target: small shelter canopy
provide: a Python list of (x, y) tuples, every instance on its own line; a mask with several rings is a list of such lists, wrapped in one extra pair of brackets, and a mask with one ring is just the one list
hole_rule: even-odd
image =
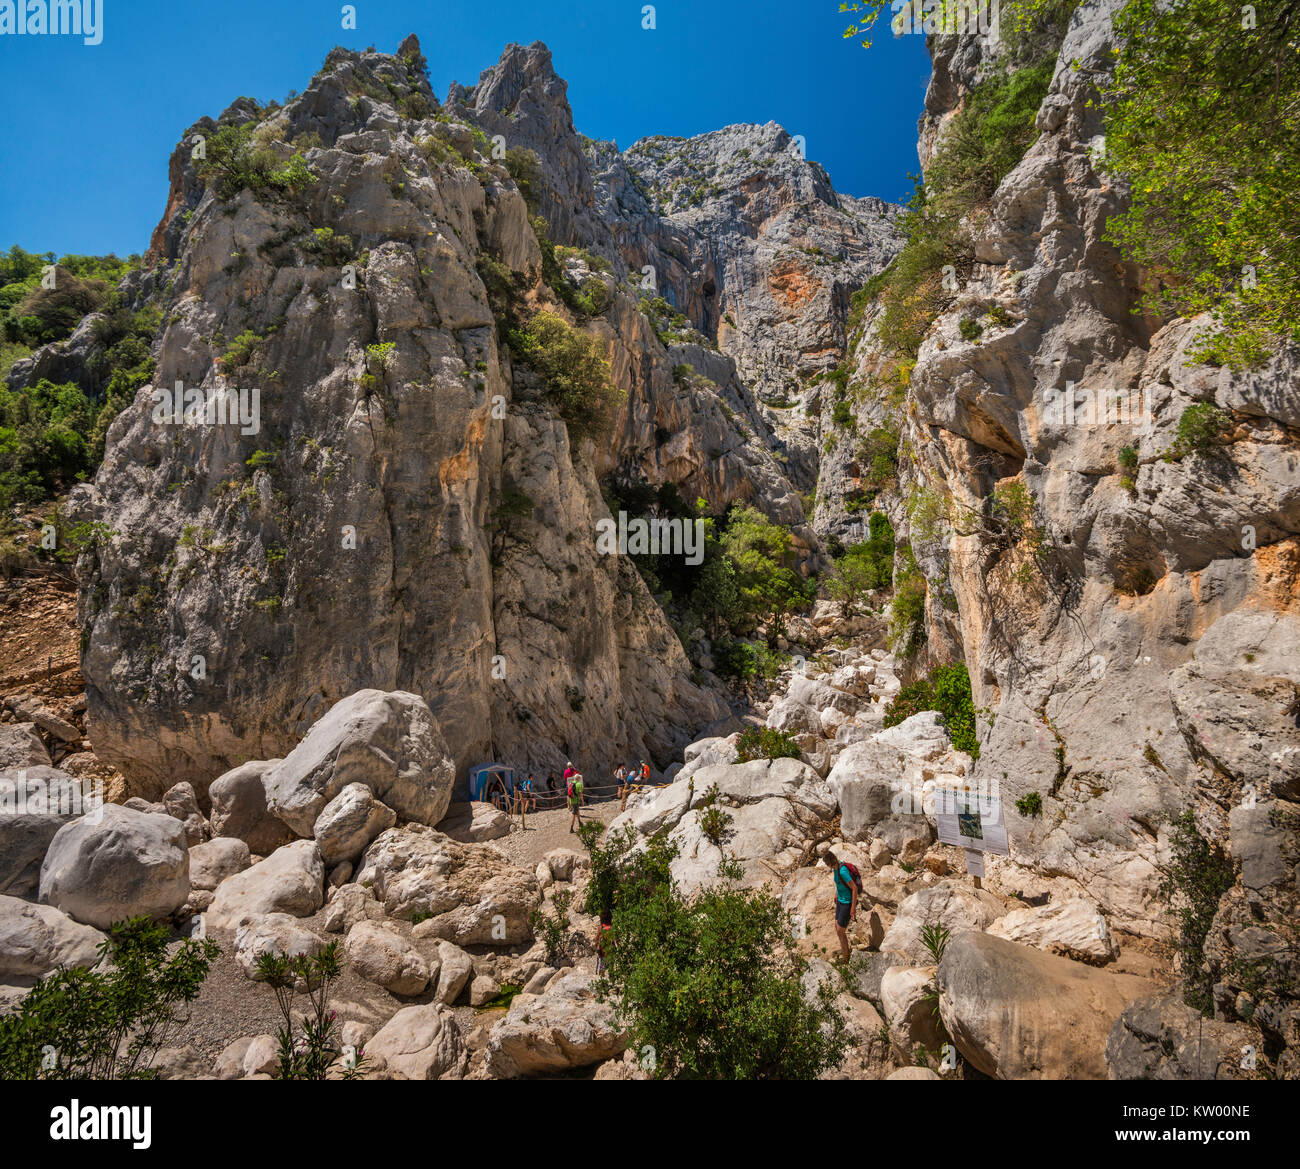
[(515, 776), (514, 769), (507, 765), (495, 763), (481, 763), (470, 768), (468, 781), (469, 797), (470, 801), (491, 801), (491, 791), (497, 780), (501, 781), (508, 794), (513, 794), (515, 786)]

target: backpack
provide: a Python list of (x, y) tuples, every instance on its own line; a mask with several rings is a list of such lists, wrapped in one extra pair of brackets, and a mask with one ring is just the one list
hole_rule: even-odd
[(574, 794), (574, 789), (572, 779), (566, 784), (566, 793), (568, 798), (573, 798)]
[(849, 862), (840, 862), (840, 867), (848, 870), (848, 871), (859, 896), (864, 895), (864, 890), (860, 873), (856, 866)]

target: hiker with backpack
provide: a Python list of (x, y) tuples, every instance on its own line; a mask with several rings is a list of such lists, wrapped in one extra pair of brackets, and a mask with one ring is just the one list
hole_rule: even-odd
[(823, 855), (823, 860), (833, 872), (836, 891), (836, 903), (835, 910), (836, 932), (841, 948), (841, 961), (847, 963), (851, 957), (847, 931), (850, 921), (856, 920), (857, 901), (863, 890), (860, 872), (853, 864), (839, 861), (832, 851), (828, 850)]
[(568, 777), (566, 781), (566, 796), (571, 815), (570, 834), (582, 825), (580, 811), (583, 801), (583, 782), (581, 774), (574, 770)]

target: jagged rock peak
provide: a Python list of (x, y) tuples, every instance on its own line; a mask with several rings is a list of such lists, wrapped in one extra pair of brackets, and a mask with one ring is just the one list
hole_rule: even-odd
[(513, 43), (507, 45), (497, 63), (481, 72), (477, 85), (469, 87), (452, 82), (446, 103), (466, 106), (476, 113), (488, 111), (507, 113), (518, 103), (525, 92), (529, 91), (569, 110), (567, 99), (567, 83), (555, 73), (550, 49), (540, 40), (526, 47)]

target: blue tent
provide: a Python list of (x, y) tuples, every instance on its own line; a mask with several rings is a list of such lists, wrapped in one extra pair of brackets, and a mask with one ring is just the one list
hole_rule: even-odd
[(469, 800), (474, 801), (489, 801), (490, 792), (498, 779), (503, 783), (508, 794), (513, 794), (515, 787), (514, 769), (506, 765), (494, 763), (481, 763), (470, 768), (468, 780)]

